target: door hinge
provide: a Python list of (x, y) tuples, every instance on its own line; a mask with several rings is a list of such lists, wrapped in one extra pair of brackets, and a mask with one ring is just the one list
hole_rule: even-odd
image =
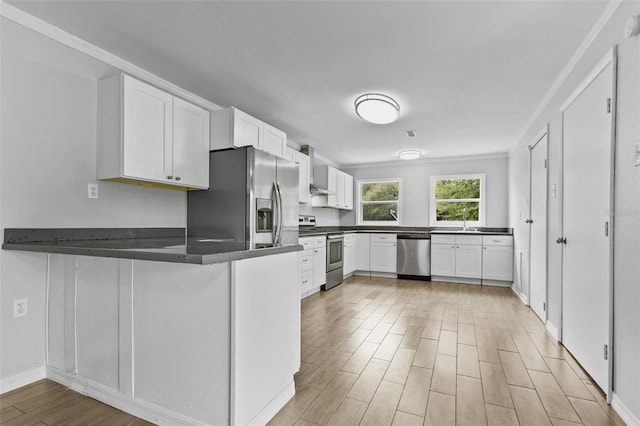
[(611, 103), (612, 99), (611, 98), (607, 98), (607, 113), (611, 113)]
[(604, 355), (604, 359), (607, 360), (608, 358), (608, 346), (606, 343), (603, 348)]
[(608, 237), (609, 235), (609, 222), (607, 221), (605, 221), (605, 236)]
[(546, 311), (546, 302), (543, 302), (543, 311), (547, 312)]
[(547, 159), (544, 159), (544, 167), (546, 170), (547, 166)]

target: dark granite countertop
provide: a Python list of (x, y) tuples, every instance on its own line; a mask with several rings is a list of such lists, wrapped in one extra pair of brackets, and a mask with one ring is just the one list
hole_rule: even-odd
[(483, 235), (512, 235), (512, 228), (498, 228), (484, 227), (472, 228), (477, 230), (475, 231), (469, 230), (464, 232), (461, 228), (416, 227), (390, 227), (378, 226), (374, 227), (360, 226), (345, 226), (343, 227), (317, 227), (312, 230), (300, 230), (299, 237), (307, 237), (325, 235), (329, 235), (339, 233), (393, 233), (405, 236), (410, 236), (410, 238), (423, 238), (432, 234), (448, 234)]
[(258, 249), (250, 249), (245, 242), (237, 242), (224, 238), (193, 237), (186, 238), (184, 228), (69, 228), (65, 229), (5, 229), (5, 236), (2, 249), (10, 250), (121, 258), (182, 263), (203, 264), (223, 263), (231, 261), (303, 250), (298, 244)]

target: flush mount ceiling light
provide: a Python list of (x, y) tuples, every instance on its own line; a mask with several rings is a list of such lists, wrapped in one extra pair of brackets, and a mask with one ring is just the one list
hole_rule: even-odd
[(421, 157), (421, 151), (417, 150), (406, 150), (398, 152), (399, 158), (405, 160), (413, 160), (417, 159)]
[(355, 101), (355, 109), (357, 114), (363, 119), (369, 122), (377, 124), (387, 124), (395, 121), (398, 117), (400, 108), (397, 102), (393, 99), (385, 95), (372, 93), (359, 96)]

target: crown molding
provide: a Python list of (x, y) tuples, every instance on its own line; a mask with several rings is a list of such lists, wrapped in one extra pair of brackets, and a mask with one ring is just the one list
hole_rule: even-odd
[(0, 16), (5, 18), (86, 55), (113, 67), (125, 73), (142, 80), (208, 110), (218, 110), (222, 107), (188, 91), (138, 66), (88, 42), (61, 29), (14, 6), (0, 0)]
[[(568, 77), (571, 72), (585, 53), (595, 40), (619, 6), (622, 4), (623, 0), (609, 0), (591, 29), (576, 51), (569, 60), (552, 85), (539, 105), (525, 125), (515, 140), (516, 145), (520, 143), (542, 113), (549, 104), (551, 100)], [(514, 153), (513, 149), (509, 152)]]
[(508, 158), (509, 154), (505, 151), (500, 153), (484, 154), (477, 155), (457, 156), (437, 157), (423, 158), (415, 160), (397, 160), (382, 162), (378, 162), (355, 164), (341, 164), (341, 167), (345, 169), (354, 169), (399, 166), (405, 166), (423, 164), (429, 164), (450, 162), (473, 161), (483, 160), (500, 159)]

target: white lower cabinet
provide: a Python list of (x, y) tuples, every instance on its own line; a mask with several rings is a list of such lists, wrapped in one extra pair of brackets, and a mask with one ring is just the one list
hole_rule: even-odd
[(298, 278), (300, 298), (304, 298), (318, 291), (320, 286), (326, 283), (326, 236), (317, 236), (315, 237), (303, 237), (299, 239), (299, 244), (303, 246), (304, 250), (298, 253)]
[(448, 235), (432, 235), (431, 252), (431, 275), (438, 277), (459, 278), (467, 280), (463, 282), (480, 284), (485, 281), (498, 281), (500, 286), (502, 282), (511, 282), (513, 278), (513, 236)]
[(352, 234), (344, 234), (344, 249), (343, 251), (344, 255), (343, 272), (343, 276), (347, 276), (353, 274), (356, 269), (356, 234), (350, 233)]
[(483, 279), (503, 281), (513, 281), (513, 236), (483, 236)]
[(371, 234), (363, 233), (358, 233), (355, 237), (355, 267), (357, 271), (370, 271), (370, 238)]
[(396, 260), (397, 256), (397, 234), (371, 234), (370, 241), (370, 270), (373, 272), (378, 272), (397, 273), (397, 268)]

